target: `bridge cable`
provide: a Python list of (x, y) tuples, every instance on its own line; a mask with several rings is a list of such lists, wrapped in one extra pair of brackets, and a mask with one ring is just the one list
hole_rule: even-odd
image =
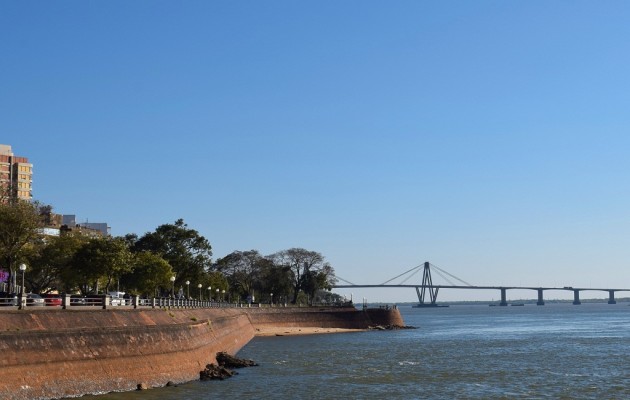
[(443, 274), (443, 273), (436, 269), (434, 269), (434, 272), (437, 274), (449, 283), (450, 285), (455, 286), (457, 285), (454, 283)]
[(335, 275), (335, 278), (346, 283), (350, 285), (356, 286), (357, 285), (353, 283), (340, 277), (337, 275)]
[(440, 271), (461, 282), (468, 286), (475, 286), (459, 278), (440, 268), (433, 264), (429, 264), (432, 266), (438, 271)]
[(405, 283), (411, 278), (419, 272), (420, 272), (420, 269), (416, 269), (416, 271), (415, 271), (406, 278), (401, 282), (400, 281), (400, 285), (404, 284)]
[(380, 284), (383, 285), (384, 285), (406, 274), (412, 271), (420, 268), (424, 266), (422, 265), (420, 265), (415, 267), (410, 269), (411, 270), (406, 271), (401, 274), (394, 277)]

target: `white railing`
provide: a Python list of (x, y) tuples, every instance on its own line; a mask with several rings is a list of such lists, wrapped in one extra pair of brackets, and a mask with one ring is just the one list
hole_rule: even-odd
[[(44, 297), (46, 308), (79, 309), (91, 309), (98, 308), (105, 309), (128, 308), (138, 309), (139, 308), (179, 308), (183, 309), (198, 308), (215, 308), (242, 307), (245, 305), (238, 303), (218, 302), (214, 301), (174, 298), (141, 298), (138, 296), (132, 296), (124, 298), (114, 298), (108, 295), (91, 295), (86, 296), (70, 295), (61, 295), (53, 297)], [(0, 310), (21, 309), (31, 305), (28, 300), (26, 295), (17, 295), (0, 297)]]

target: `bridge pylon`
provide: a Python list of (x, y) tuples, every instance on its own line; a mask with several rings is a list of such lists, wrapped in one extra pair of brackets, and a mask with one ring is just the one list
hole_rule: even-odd
[[(438, 304), (436, 302), (439, 288), (434, 288), (433, 286), (430, 267), (430, 263), (425, 261), (424, 266), (422, 282), (422, 286), (415, 288), (418, 296), (419, 304), (413, 307), (419, 308), (424, 307), (438, 307)], [(427, 293), (429, 302), (426, 302)]]

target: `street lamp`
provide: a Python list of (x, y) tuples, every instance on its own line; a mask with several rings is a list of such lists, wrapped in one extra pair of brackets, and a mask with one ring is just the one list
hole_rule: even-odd
[(225, 289), (223, 289), (222, 292), (221, 300), (222, 302), (224, 301)]
[(211, 286), (208, 286), (207, 291), (208, 289), (208, 300), (211, 301), (212, 301), (211, 294)]
[(201, 289), (203, 285), (200, 283), (198, 284), (199, 294), (199, 299), (201, 302), (202, 298), (202, 291)]
[(185, 282), (187, 286), (187, 299), (190, 299), (189, 289), (190, 281), (186, 280), (188, 281)]
[(270, 303), (273, 307), (273, 293), (270, 293), (271, 301)]
[(24, 292), (24, 277), (25, 271), (27, 267), (24, 263), (23, 263), (19, 265), (19, 270), (22, 271), (22, 279), (21, 294), (25, 293)]
[(172, 276), (170, 279), (170, 280), (172, 283), (172, 295), (173, 299), (175, 297), (174, 294), (174, 290), (175, 278), (176, 280), (175, 276)]
[(220, 290), (218, 287), (216, 290), (216, 301), (219, 302), (219, 294)]

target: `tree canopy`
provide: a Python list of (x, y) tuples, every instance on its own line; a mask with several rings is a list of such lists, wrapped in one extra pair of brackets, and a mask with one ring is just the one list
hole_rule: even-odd
[[(173, 224), (160, 225), (154, 232), (148, 232), (133, 243), (132, 248), (133, 252), (148, 251), (159, 255), (170, 264), (176, 277), (175, 286), (183, 285), (185, 281), (201, 281), (206, 273), (210, 271), (212, 264), (212, 249), (209, 241), (194, 229), (190, 229), (183, 219), (179, 219)], [(132, 241), (133, 236), (126, 239)]]
[(38, 210), (38, 204), (24, 201), (8, 201), (6, 202), (0, 202), (0, 258), (1, 266), (8, 269), (10, 281), (17, 268), (18, 263), (23, 260), (22, 256), (26, 245), (33, 241), (38, 234), (38, 230), (41, 226), (41, 222)]
[(106, 292), (115, 287), (130, 293), (147, 296), (169, 295), (172, 289), (182, 290), (188, 281), (187, 293), (194, 297), (244, 301), (255, 297), (260, 301), (279, 301), (296, 303), (317, 297), (331, 299), (326, 293), (334, 283), (334, 270), (321, 253), (300, 248), (289, 248), (264, 257), (258, 250), (234, 251), (212, 264), (212, 247), (207, 239), (180, 219), (171, 224), (164, 224), (140, 237), (132, 233), (121, 237), (85, 237), (69, 231), (62, 231), (60, 237), (44, 236), (39, 229), (43, 223), (50, 224), (53, 218), (52, 207), (35, 203), (15, 201), (0, 203), (0, 261), (14, 273), (18, 262), (27, 262), (29, 267), (25, 278), (27, 289), (40, 293), (56, 290), (68, 293), (79, 291), (84, 294)]

